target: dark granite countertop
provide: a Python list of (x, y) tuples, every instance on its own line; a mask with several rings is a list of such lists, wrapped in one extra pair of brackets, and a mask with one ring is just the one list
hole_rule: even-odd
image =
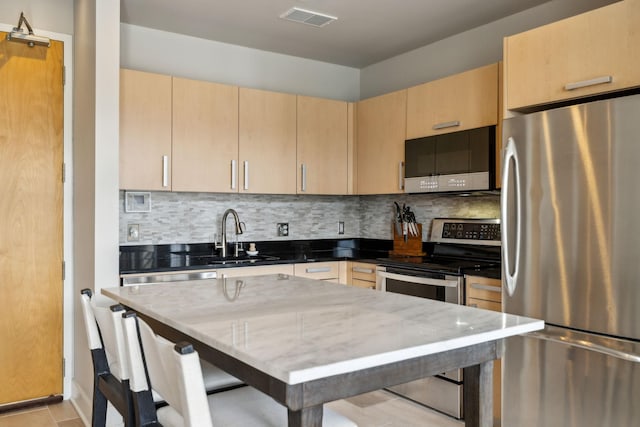
[[(331, 239), (276, 241), (261, 241), (255, 242), (258, 255), (252, 258), (242, 251), (238, 258), (229, 255), (225, 260), (218, 257), (213, 243), (151, 245), (120, 246), (120, 275), (159, 272), (197, 270), (247, 266), (345, 260), (371, 261), (388, 256), (388, 251), (392, 249), (392, 241), (388, 240), (354, 238), (352, 239)], [(230, 245), (228, 253), (233, 255), (233, 249)], [(248, 248), (248, 243), (243, 243), (244, 248)]]
[(465, 276), (477, 276), (500, 280), (502, 271), (501, 267), (497, 267), (493, 268), (487, 268), (483, 269), (469, 270), (465, 271)]

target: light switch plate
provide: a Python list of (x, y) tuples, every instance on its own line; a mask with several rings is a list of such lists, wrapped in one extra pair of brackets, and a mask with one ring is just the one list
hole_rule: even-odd
[(139, 233), (139, 224), (129, 224), (127, 227), (127, 241), (131, 242), (132, 241), (139, 241), (140, 236)]

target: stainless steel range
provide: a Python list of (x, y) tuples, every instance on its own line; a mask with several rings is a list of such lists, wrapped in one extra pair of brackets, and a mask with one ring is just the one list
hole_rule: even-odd
[[(464, 274), (473, 271), (498, 267), (500, 263), (500, 219), (449, 219), (439, 218), (433, 220), (428, 246), (432, 246), (427, 257), (399, 257), (378, 259), (377, 278), (377, 288), (382, 291), (398, 293), (456, 304), (464, 304)], [(463, 418), (462, 402), (463, 384), (462, 370), (454, 370), (432, 377), (415, 381), (390, 388), (395, 393), (457, 418)]]

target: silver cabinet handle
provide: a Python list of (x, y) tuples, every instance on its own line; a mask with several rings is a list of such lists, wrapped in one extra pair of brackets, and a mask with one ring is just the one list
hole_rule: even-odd
[(575, 82), (566, 84), (564, 88), (565, 90), (570, 91), (586, 87), (602, 84), (607, 84), (612, 83), (613, 79), (612, 76), (604, 76), (596, 78), (577, 82)]
[(306, 191), (306, 181), (307, 173), (306, 166), (305, 164), (301, 164), (301, 191), (304, 192)]
[(399, 184), (399, 190), (404, 190), (404, 177), (403, 170), (404, 162), (400, 161), (402, 162), (399, 162), (398, 172)]
[(169, 169), (168, 160), (169, 160), (167, 155), (162, 156), (162, 186), (166, 188), (169, 184), (169, 172), (168, 167)]
[(316, 268), (307, 268), (305, 269), (306, 273), (320, 273), (329, 272), (331, 271), (331, 267), (320, 267)]
[(471, 288), (488, 291), (490, 292), (501, 293), (501, 287), (488, 285), (477, 283), (471, 283), (470, 286)]
[(236, 189), (237, 181), (236, 183), (237, 167), (236, 160), (231, 160), (231, 190), (235, 190)]
[(370, 268), (353, 267), (352, 270), (353, 272), (369, 274), (372, 274), (376, 271)]
[(249, 188), (249, 163), (248, 161), (244, 161), (244, 190), (248, 190)]
[(432, 129), (435, 130), (443, 129), (452, 127), (456, 127), (460, 126), (461, 122), (457, 120), (455, 121), (444, 122), (433, 125)]
[[(521, 239), (520, 232), (522, 207), (520, 185), (519, 159), (516, 151), (514, 139), (509, 136), (505, 149), (505, 153), (503, 161), (503, 167), (501, 199), (502, 241), (502, 257), (504, 265), (505, 277), (504, 281), (509, 296), (512, 296), (515, 291), (517, 279), (519, 271), (518, 268), (520, 255)], [(511, 201), (508, 199), (512, 184), (509, 176), (513, 160), (514, 178), (515, 211), (515, 248), (514, 265), (511, 265), (510, 258), (510, 253), (513, 250), (508, 231), (510, 218), (509, 217), (510, 212), (509, 207)]]

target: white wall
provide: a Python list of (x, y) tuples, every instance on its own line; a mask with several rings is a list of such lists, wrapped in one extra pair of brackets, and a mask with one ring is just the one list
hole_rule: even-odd
[(269, 52), (126, 24), (121, 24), (121, 67), (166, 74), (189, 78), (254, 88), (350, 101), (359, 100), (359, 77), (360, 73), (358, 69)]
[(24, 12), (25, 16), (37, 35), (37, 30), (44, 30), (67, 34), (73, 34), (73, 0), (2, 0), (0, 3), (0, 23), (11, 24), (12, 28), (18, 24), (20, 12)]
[[(75, 296), (84, 288), (92, 288), (97, 296), (102, 288), (117, 286), (119, 273), (118, 216), (119, 75), (119, 2), (111, 0), (75, 0), (75, 30), (74, 153), (75, 177), (74, 183), (75, 263)], [(91, 418), (92, 375), (91, 360), (86, 341), (86, 335), (78, 303), (75, 309), (74, 393), (72, 399), (85, 423)]]
[(361, 69), (360, 79), (360, 94), (362, 99), (405, 88), (502, 60), (503, 37), (511, 35), (615, 2), (615, 0), (553, 0), (539, 6), (417, 49)]

